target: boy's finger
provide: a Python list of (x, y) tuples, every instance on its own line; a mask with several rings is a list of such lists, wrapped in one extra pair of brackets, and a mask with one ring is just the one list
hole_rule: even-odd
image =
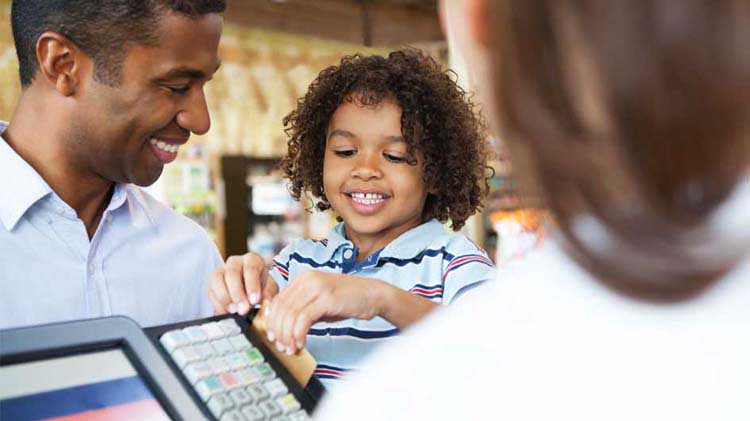
[(214, 313), (215, 316), (227, 314), (226, 309), (224, 305), (216, 298), (213, 292), (213, 290), (209, 290), (208, 295), (210, 300), (213, 307)]
[(269, 272), (265, 272), (267, 277), (265, 283), (262, 293), (261, 301), (271, 300), (278, 294), (279, 290), (278, 285), (268, 273)]
[(322, 315), (320, 311), (321, 307), (311, 305), (305, 307), (299, 314), (296, 320), (292, 331), (292, 335), (296, 349), (300, 349), (304, 348), (306, 341), (306, 336), (311, 326), (319, 320)]
[(261, 293), (265, 285), (266, 277), (266, 269), (264, 260), (256, 254), (252, 253), (248, 253), (242, 256), (242, 263), (245, 288), (250, 305), (255, 305), (261, 302)]
[(225, 268), (219, 268), (211, 276), (209, 296), (215, 304), (215, 306), (220, 306), (225, 313), (228, 309), (227, 308), (232, 302), (226, 287), (224, 278), (225, 278)]
[(237, 256), (232, 256), (227, 261), (225, 268), (225, 283), (232, 302), (236, 307), (233, 309), (241, 313), (249, 311), (250, 306), (249, 306), (245, 292), (245, 287), (242, 270), (242, 259)]

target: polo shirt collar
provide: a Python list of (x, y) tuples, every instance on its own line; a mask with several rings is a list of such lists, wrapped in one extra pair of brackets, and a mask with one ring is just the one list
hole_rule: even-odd
[[(378, 252), (378, 259), (387, 257), (412, 258), (417, 256), (427, 248), (434, 238), (445, 234), (445, 229), (439, 221), (433, 219), (409, 230), (402, 234)], [(332, 230), (327, 240), (326, 248), (327, 260), (331, 260), (338, 250), (343, 246), (348, 245), (353, 247), (352, 241), (346, 240), (343, 222), (336, 225)]]

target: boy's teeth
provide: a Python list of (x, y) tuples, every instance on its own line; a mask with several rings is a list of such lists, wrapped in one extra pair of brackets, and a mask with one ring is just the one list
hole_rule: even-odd
[(378, 199), (383, 199), (383, 195), (376, 193), (351, 193), (352, 197), (360, 199), (369, 199), (373, 200)]

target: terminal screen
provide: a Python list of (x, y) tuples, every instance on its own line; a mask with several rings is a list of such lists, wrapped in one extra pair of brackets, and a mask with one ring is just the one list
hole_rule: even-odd
[(121, 349), (108, 350), (9, 365), (0, 367), (0, 420), (111, 420), (120, 419), (143, 420), (169, 420), (169, 417)]

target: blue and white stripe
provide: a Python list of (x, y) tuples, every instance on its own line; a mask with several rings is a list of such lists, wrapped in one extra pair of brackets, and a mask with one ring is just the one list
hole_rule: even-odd
[[(302, 239), (295, 240), (273, 259), (272, 276), (282, 289), (304, 271), (313, 270), (369, 277), (385, 281), (402, 289), (438, 303), (448, 304), (465, 291), (477, 285), (495, 278), (494, 265), (485, 252), (461, 234), (449, 233), (438, 221), (432, 220), (404, 233), (381, 250), (361, 262), (356, 261), (357, 248), (345, 238), (343, 224), (336, 225), (327, 239), (317, 241)], [(319, 363), (316, 375), (325, 383), (335, 382), (347, 371), (357, 367), (365, 356), (381, 343), (390, 340), (400, 332), (397, 328), (380, 317), (369, 320), (351, 319), (333, 323), (316, 323), (308, 333), (307, 347)]]

